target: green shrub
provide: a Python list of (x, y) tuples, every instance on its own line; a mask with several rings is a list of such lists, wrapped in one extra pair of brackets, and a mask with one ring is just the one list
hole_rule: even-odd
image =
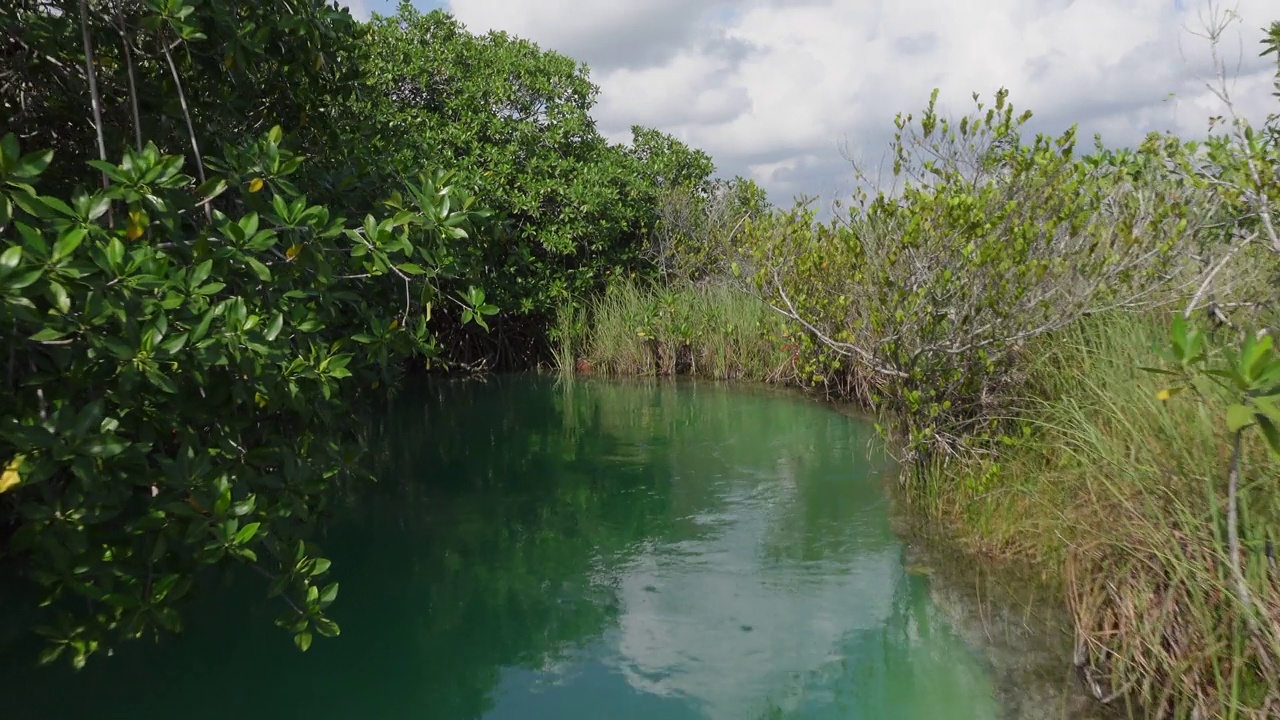
[[(350, 448), (344, 446), (351, 409), (360, 389), (391, 383), (404, 358), (437, 359), (425, 315), (440, 298), (428, 278), (452, 238), (440, 226), (465, 229), (485, 219), (460, 192), (426, 193), (411, 185), (411, 195), (437, 204), (398, 210), (395, 217), (352, 225), (297, 193), (287, 178), (299, 166), (276, 128), (197, 188), (178, 157), (163, 155), (151, 144), (117, 164), (94, 162), (108, 180), (105, 187), (63, 199), (38, 193), (39, 176), (52, 159), (51, 150), (22, 155), (12, 134), (0, 141), (0, 204), (6, 248), (0, 255), (0, 336), (6, 349), (6, 388), (0, 408), (0, 516), (7, 527), (5, 553), (19, 558), (57, 611), (48, 660), (67, 650), (77, 666), (105, 642), (181, 625), (176, 606), (202, 567), (232, 561), (247, 563), (269, 577), (274, 593), (284, 592), (292, 611), (280, 619), (304, 650), (314, 632), (338, 632), (323, 611), (338, 589), (321, 583), (328, 561), (312, 555), (299, 537), (318, 512), (331, 477), (350, 472)], [(490, 312), (474, 294), (457, 300), (473, 316)]]
[(1011, 398), (1018, 395), (1027, 342), (1105, 308), (1168, 302), (1195, 271), (1188, 251), (1201, 215), (1196, 195), (1174, 202), (1184, 183), (1166, 173), (1144, 172), (1144, 167), (1158, 167), (1181, 146), (1150, 141), (1133, 161), (1102, 168), (1074, 157), (1075, 133), (1023, 143), (1018, 130), (1031, 114), (1016, 115), (1001, 91), (995, 103), (957, 121), (940, 118), (931, 103), (919, 119), (899, 116), (894, 144), (894, 176), (905, 185), (857, 196), (852, 208), (829, 223), (815, 224), (812, 211), (802, 206), (751, 225), (741, 245), (744, 272), (772, 305), (804, 327), (813, 341), (815, 380), (837, 371), (857, 375), (866, 401), (890, 413), (912, 459), (926, 463), (931, 455), (944, 457), (1005, 432), (1001, 422)]

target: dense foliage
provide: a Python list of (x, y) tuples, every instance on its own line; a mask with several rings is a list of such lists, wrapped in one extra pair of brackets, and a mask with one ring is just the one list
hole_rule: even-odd
[[(334, 116), (335, 101), (358, 91), (360, 71), (351, 59), (362, 37), (359, 25), (347, 12), (321, 0), (245, 2), (218, 0), (184, 3), (177, 0), (86, 2), (75, 0), (11, 0), (1, 12), (0, 71), (0, 132), (14, 132), (25, 147), (58, 149), (46, 181), (61, 188), (85, 181), (84, 163), (127, 146), (139, 151), (148, 140), (167, 152), (186, 155), (191, 173), (199, 178), (198, 150), (220, 156), (223, 146), (237, 146), (277, 125), (287, 128), (293, 149), (308, 155), (329, 155), (340, 139)], [(102, 143), (96, 138), (95, 125), (101, 127)], [(90, 101), (95, 89), (100, 101)]]
[(1031, 114), (1017, 115), (1002, 91), (994, 102), (955, 122), (938, 116), (932, 102), (919, 119), (901, 115), (892, 149), (901, 192), (886, 188), (856, 197), (850, 210), (821, 225), (805, 206), (752, 225), (743, 262), (770, 303), (807, 329), (811, 383), (838, 383), (849, 372), (866, 399), (898, 415), (914, 458), (953, 452), (963, 442), (1001, 430), (991, 424), (1016, 388), (1020, 353), (1029, 339), (1061, 328), (1088, 313), (1164, 300), (1187, 278), (1195, 232), (1205, 219), (1203, 203), (1183, 191), (1181, 182), (1162, 173), (1143, 172), (1143, 164), (1159, 167), (1171, 151), (1166, 142), (1150, 141), (1140, 157), (1076, 158), (1074, 131), (1024, 142), (1018, 130)]
[(325, 612), (338, 587), (325, 580), (329, 562), (305, 539), (337, 483), (362, 476), (360, 410), (393, 385), (405, 367), (455, 369), (463, 362), (511, 365), (536, 361), (545, 319), (556, 303), (599, 287), (609, 276), (641, 273), (642, 237), (658, 216), (658, 192), (706, 181), (713, 168), (706, 156), (654, 131), (637, 130), (638, 149), (610, 145), (587, 115), (596, 95), (583, 66), (506, 35), (473, 36), (443, 12), (421, 15), (405, 3), (399, 16), (363, 25), (321, 0), (242, 2), (16, 0), (0, 16), (0, 320), (5, 385), (0, 407), (0, 556), (40, 593), (49, 660), (63, 655), (80, 667), (92, 653), (119, 640), (180, 628), (180, 602), (212, 569), (246, 567), (283, 599), (279, 622), (305, 651), (314, 635), (339, 632)]
[[(78, 664), (114, 631), (133, 637), (154, 626), (178, 629), (174, 603), (186, 592), (198, 567), (234, 557), (267, 574), (276, 592), (288, 591), (293, 612), (281, 618), (305, 648), (312, 630), (338, 632), (321, 612), (337, 593), (336, 585), (319, 585), (328, 561), (309, 555), (300, 533), (322, 507), (326, 485), (355, 461), (341, 440), (349, 434), (351, 388), (391, 382), (399, 359), (435, 355), (425, 316), (435, 294), (423, 267), (447, 245), (446, 228), (469, 229), (483, 217), (452, 189), (417, 193), (437, 204), (351, 225), (287, 189), (286, 172), (277, 172), (270, 189), (257, 177), (228, 194), (221, 176), (197, 189), (178, 157), (161, 155), (152, 144), (114, 164), (94, 162), (110, 179), (108, 186), (64, 200), (37, 193), (38, 174), (51, 152), (20, 155), (12, 134), (2, 142), (5, 192), (0, 204), (13, 207), (12, 241), (0, 257), (0, 324), (8, 353), (8, 382), (0, 431), (8, 467), (0, 484), (13, 528), (6, 550), (25, 559), (58, 608), (90, 602), (91, 617), (62, 617), (51, 630), (54, 653), (68, 647)], [(290, 164), (277, 130), (246, 150), (252, 162)], [(123, 219), (114, 228), (98, 221), (113, 212)], [(198, 207), (220, 206), (205, 220)]]
[(457, 341), (470, 355), (492, 353), (498, 365), (511, 365), (539, 346), (557, 309), (601, 289), (611, 277), (646, 275), (651, 269), (642, 256), (644, 238), (656, 223), (660, 193), (706, 185), (715, 169), (708, 156), (657, 130), (635, 127), (632, 147), (609, 144), (589, 115), (598, 93), (581, 63), (500, 32), (479, 36), (468, 34), (455, 19), (439, 11), (423, 14), (403, 2), (397, 16), (373, 19), (361, 58), (371, 86), (351, 107), (351, 114), (381, 118), (388, 128), (376, 145), (376, 157), (394, 167), (414, 167), (427, 159), (441, 159), (476, 187), (481, 203), (501, 214), (510, 232), (501, 242), (471, 244), (466, 251), (493, 303), (507, 311), (495, 321), (494, 332)]

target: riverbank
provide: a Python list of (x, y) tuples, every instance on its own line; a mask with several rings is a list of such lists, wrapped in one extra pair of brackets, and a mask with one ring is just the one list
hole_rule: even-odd
[[(903, 476), (894, 491), (908, 519), (901, 527), (923, 547), (927, 565), (992, 573), (1024, 588), (991, 607), (1008, 619), (1028, 592), (1057, 605), (1024, 627), (1048, 634), (1065, 630), (1065, 646), (1047, 652), (1095, 698), (1091, 709), (1072, 699), (1069, 717), (1088, 717), (1091, 712), (1126, 712), (1141, 717), (1269, 717), (1278, 711), (1277, 648), (1268, 645), (1269, 631), (1248, 633), (1246, 612), (1234, 602), (1225, 541), (1226, 472), (1231, 460), (1231, 434), (1220, 419), (1230, 402), (1229, 395), (1203, 386), (1200, 402), (1183, 397), (1164, 398), (1168, 378), (1140, 369), (1155, 362), (1151, 350), (1168, 335), (1167, 320), (1158, 315), (1118, 313), (1088, 318), (1030, 343), (1023, 369), (1023, 398), (1013, 405), (1012, 422), (1023, 430), (984, 453), (968, 453)], [(765, 303), (730, 290), (691, 286), (647, 292), (632, 286), (585, 310), (576, 336), (560, 350), (576, 360), (564, 369), (618, 375), (689, 375), (799, 387), (824, 399), (847, 398), (854, 382), (817, 372), (795, 352), (798, 329), (769, 315)], [(1245, 441), (1246, 475), (1257, 480), (1241, 487), (1244, 537), (1268, 540), (1280, 514), (1261, 481), (1280, 476), (1280, 464), (1256, 437)], [(1262, 541), (1254, 545), (1243, 566), (1252, 597), (1265, 623), (1280, 618), (1280, 599), (1271, 547)], [(1010, 659), (1021, 645), (1006, 638), (1000, 652), (1010, 673), (1021, 667)], [(960, 624), (975, 605), (971, 599), (941, 603), (959, 610)], [(678, 354), (694, 359), (678, 367), (652, 360)], [(943, 546), (963, 559), (934, 562)], [(697, 359), (726, 356), (739, 362), (718, 365)], [(955, 596), (960, 582), (952, 575), (943, 592)]]
[(1232, 433), (1224, 421), (1233, 398), (1213, 386), (1202, 386), (1198, 400), (1167, 397), (1169, 378), (1141, 370), (1167, 331), (1154, 318), (1125, 314), (1086, 321), (1040, 343), (1039, 361), (1029, 368), (1031, 386), (1039, 390), (1020, 413), (1031, 433), (999, 453), (952, 466), (922, 490), (916, 504), (951, 529), (970, 554), (1029, 563), (1063, 585), (1076, 632), (1076, 659), (1094, 695), (1115, 702), (1136, 701), (1150, 717), (1275, 717), (1280, 709), (1276, 622), (1280, 615), (1280, 595), (1272, 543), (1280, 513), (1266, 481), (1280, 476), (1280, 463), (1259, 437), (1243, 437), (1243, 476), (1252, 480), (1241, 485), (1242, 578), (1257, 615), (1240, 601), (1229, 554), (1227, 470), (1232, 466)]
[(930, 599), (968, 646), (980, 655), (991, 669), (996, 699), (1005, 718), (1021, 720), (1120, 720), (1127, 717), (1120, 707), (1098, 704), (1072, 665), (1074, 632), (1068, 608), (1062, 603), (1061, 586), (1046, 581), (1033, 566), (1011, 561), (992, 563), (955, 545), (953, 533), (937, 533), (908, 507), (895, 512), (894, 526), (905, 547), (904, 559), (910, 571), (928, 575)]

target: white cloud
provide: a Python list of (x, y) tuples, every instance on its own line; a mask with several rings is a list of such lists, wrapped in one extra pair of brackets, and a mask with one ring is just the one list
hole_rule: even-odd
[(371, 8), (366, 0), (342, 0), (342, 4), (346, 6), (354, 17), (360, 20), (368, 20), (371, 14)]
[[(1036, 111), (1035, 129), (1056, 132), (1077, 121), (1086, 139), (1100, 131), (1109, 144), (1133, 143), (1150, 130), (1172, 130), (1188, 136), (1204, 134), (1208, 116), (1221, 110), (1196, 77), (1209, 74), (1207, 43), (1191, 35), (1206, 0), (988, 0), (984, 3), (958, 3), (953, 0), (654, 0), (645, 3), (623, 0), (451, 0), (448, 8), (474, 32), (503, 29), (588, 62), (603, 93), (595, 115), (610, 138), (625, 139), (633, 122), (658, 127), (712, 153), (722, 172), (755, 175), (779, 202), (798, 192), (825, 194), (849, 184), (850, 172), (838, 149), (846, 141), (851, 152), (875, 160), (882, 155), (896, 112), (921, 110), (934, 86), (941, 88), (940, 103), (946, 113), (968, 112), (975, 90), (987, 99), (1003, 85), (1014, 105)], [(1272, 64), (1258, 56), (1261, 27), (1280, 17), (1273, 0), (1241, 0), (1235, 7), (1241, 18), (1223, 43), (1233, 67), (1240, 61), (1236, 92), (1242, 112), (1255, 119), (1280, 106), (1269, 94)]]
[[(736, 81), (734, 69), (724, 59), (697, 53), (681, 52), (662, 66), (635, 68), (621, 68), (607, 74), (605, 118), (612, 126), (621, 126), (627, 123), (671, 127), (694, 127), (717, 126), (750, 114), (753, 108), (748, 89)], [(681, 82), (668, 82), (678, 77)]]
[(450, 11), (473, 30), (500, 29), (538, 42), (577, 59), (586, 61), (597, 70), (661, 61), (673, 50), (696, 42), (708, 26), (705, 15), (722, 3), (714, 0), (573, 0), (461, 0), (447, 3)]

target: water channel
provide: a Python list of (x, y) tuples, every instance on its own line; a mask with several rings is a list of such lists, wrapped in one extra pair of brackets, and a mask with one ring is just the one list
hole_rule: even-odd
[(524, 376), (432, 384), (406, 392), (378, 423), (375, 485), (344, 495), (320, 538), (343, 589), (332, 611), (343, 632), (301, 654), (271, 621), (278, 613), (255, 578), (233, 578), (186, 610), (186, 632), (163, 642), (126, 644), (111, 657), (95, 656), (84, 671), (30, 667), (37, 647), (22, 633), (0, 635), (0, 690), (7, 720), (151, 718), (513, 720), (749, 720), (779, 718), (987, 720), (1002, 717), (995, 669), (953, 626), (891, 529), (882, 473), (887, 470), (870, 425), (811, 401), (781, 393), (708, 384), (587, 381), (564, 385), (542, 377)]

